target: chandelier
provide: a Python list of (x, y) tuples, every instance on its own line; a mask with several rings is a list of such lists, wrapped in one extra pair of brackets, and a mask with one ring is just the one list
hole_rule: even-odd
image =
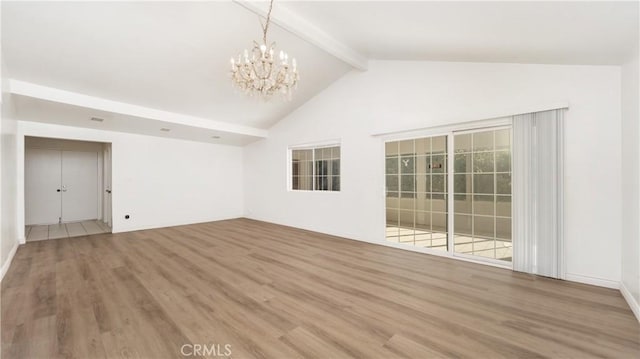
[(264, 99), (268, 99), (275, 94), (280, 94), (290, 100), (292, 89), (296, 87), (299, 77), (295, 58), (289, 60), (289, 56), (286, 52), (280, 51), (278, 55), (278, 59), (274, 58), (275, 41), (268, 45), (267, 36), (273, 5), (273, 0), (271, 0), (265, 24), (261, 23), (263, 34), (263, 38), (262, 45), (255, 41), (252, 51), (246, 49), (235, 58), (231, 58), (231, 75), (234, 85), (240, 90), (251, 96), (256, 96)]

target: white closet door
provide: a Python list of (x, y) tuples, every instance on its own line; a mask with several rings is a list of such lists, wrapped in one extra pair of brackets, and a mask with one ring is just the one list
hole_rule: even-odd
[(48, 224), (58, 223), (61, 209), (61, 152), (57, 150), (35, 149), (27, 149), (25, 156), (25, 196), (26, 202), (25, 204), (26, 216), (25, 220), (27, 225)]
[(63, 222), (68, 222), (98, 219), (98, 197), (99, 193), (98, 184), (98, 152), (82, 152), (62, 151), (62, 218)]

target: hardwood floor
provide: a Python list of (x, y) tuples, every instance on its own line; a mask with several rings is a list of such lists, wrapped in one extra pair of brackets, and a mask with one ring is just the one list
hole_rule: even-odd
[(533, 276), (485, 266), (384, 247), (246, 219), (233, 220), (118, 234), (105, 234), (28, 243), (20, 247), (2, 285), (2, 358), (90, 358), (113, 357), (173, 358), (192, 353), (194, 347), (184, 344), (200, 344), (220, 355), (225, 354), (224, 344), (229, 344), (233, 358), (323, 358), (460, 357), (483, 358), (514, 357), (597, 357), (640, 358), (640, 326), (618, 291)]

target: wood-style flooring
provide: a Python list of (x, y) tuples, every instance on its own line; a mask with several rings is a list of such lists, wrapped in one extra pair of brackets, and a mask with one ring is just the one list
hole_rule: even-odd
[(103, 234), (28, 243), (20, 247), (2, 283), (1, 324), (2, 358), (174, 358), (193, 353), (193, 344), (206, 345), (209, 356), (226, 354), (224, 344), (229, 344), (233, 358), (424, 358), (449, 357), (492, 358), (585, 357), (640, 358), (640, 326), (618, 291), (516, 273), (512, 271), (411, 252), (245, 219), (116, 234)]

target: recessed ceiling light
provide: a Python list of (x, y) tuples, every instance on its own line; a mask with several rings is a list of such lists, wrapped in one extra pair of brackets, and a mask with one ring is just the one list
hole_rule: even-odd
[(94, 117), (93, 117), (89, 120), (97, 122), (103, 122), (104, 120), (105, 119)]
[(161, 128), (160, 131), (167, 132), (171, 131), (170, 130), (169, 128)]
[(215, 136), (211, 136), (211, 138), (216, 139), (220, 139), (220, 136), (214, 135)]

